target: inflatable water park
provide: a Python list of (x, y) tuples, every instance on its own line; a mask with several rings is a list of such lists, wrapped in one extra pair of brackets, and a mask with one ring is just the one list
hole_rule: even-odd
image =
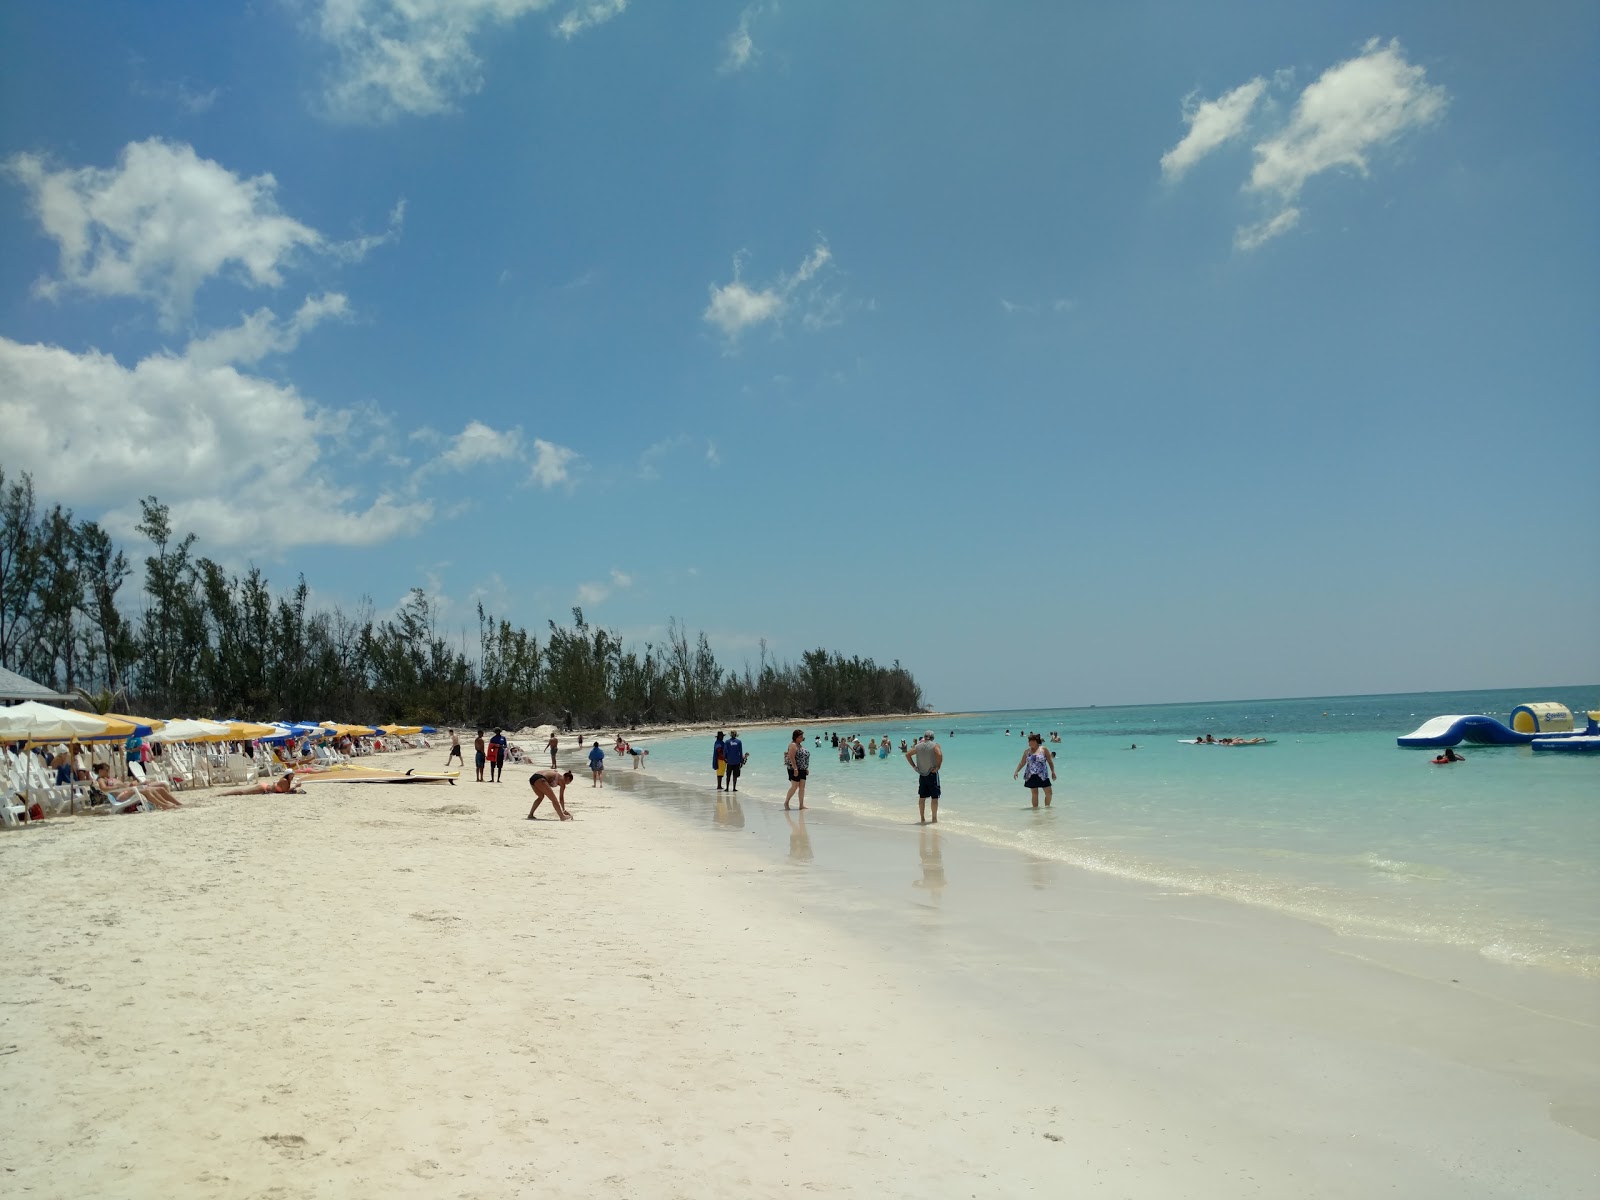
[(1572, 712), (1563, 704), (1551, 701), (1521, 704), (1512, 710), (1506, 723), (1488, 715), (1470, 714), (1442, 715), (1431, 719), (1409, 734), (1396, 738), (1400, 747), (1435, 748), (1455, 747), (1464, 741), (1477, 745), (1529, 745), (1536, 751), (1579, 753), (1600, 752), (1600, 710), (1586, 713), (1587, 725), (1582, 729), (1577, 728)]

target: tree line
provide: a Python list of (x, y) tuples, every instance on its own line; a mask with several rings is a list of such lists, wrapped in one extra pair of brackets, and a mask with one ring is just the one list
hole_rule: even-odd
[(628, 724), (913, 712), (923, 708), (922, 693), (908, 669), (818, 648), (792, 662), (773, 659), (762, 640), (758, 661), (735, 669), (720, 663), (705, 636), (672, 619), (663, 642), (627, 647), (615, 631), (588, 623), (579, 607), (571, 610), (571, 622), (533, 632), (476, 606), (476, 645), (464, 629), (454, 639), (442, 628), (438, 601), (416, 587), (393, 615), (379, 619), (369, 598), (350, 611), (312, 608), (304, 575), (288, 591), (275, 591), (259, 567), (237, 574), (195, 551), (196, 537), (173, 530), (169, 509), (154, 497), (143, 499), (137, 531), (149, 542), (140, 592), (123, 597), (135, 567), (104, 529), (58, 505), (41, 511), (29, 474), (9, 483), (0, 467), (0, 664), (103, 710), (260, 719), (326, 719), (515, 727), (539, 723)]

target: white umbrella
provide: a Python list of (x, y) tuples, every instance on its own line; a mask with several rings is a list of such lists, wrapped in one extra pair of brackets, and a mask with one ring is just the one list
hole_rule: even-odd
[(192, 719), (176, 719), (168, 722), (163, 729), (151, 735), (150, 740), (164, 742), (188, 742), (215, 739), (228, 736), (232, 733), (231, 727), (223, 723), (208, 720)]
[(0, 708), (0, 739), (7, 741), (27, 740), (38, 741), (57, 739), (62, 740), (105, 737), (108, 723), (92, 715), (80, 713), (34, 701), (27, 701), (8, 707)]

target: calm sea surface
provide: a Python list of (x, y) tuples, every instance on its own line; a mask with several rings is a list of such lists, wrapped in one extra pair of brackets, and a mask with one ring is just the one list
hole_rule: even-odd
[[(1459, 944), (1507, 961), (1600, 975), (1600, 756), (1533, 753), (1528, 747), (1462, 747), (1467, 763), (1431, 766), (1432, 751), (1398, 749), (1393, 740), (1436, 714), (1482, 712), (1505, 720), (1516, 703), (1558, 699), (1578, 714), (1600, 706), (1600, 684), (1510, 690), (1006, 712), (920, 722), (806, 726), (812, 757), (808, 803), (876, 822), (915, 823), (916, 776), (898, 753), (899, 742), (933, 727), (946, 751), (940, 828), (1043, 858), (1297, 913), (1348, 932)], [(1053, 810), (1034, 812), (1020, 783), (1011, 780), (1027, 730), (1062, 734)], [(788, 731), (756, 730), (742, 736), (751, 760), (740, 788), (748, 800), (781, 799), (786, 785), (781, 759)], [(710, 735), (650, 740), (650, 771), (712, 790)], [(888, 758), (840, 763), (832, 746), (812, 741), (835, 728), (869, 739), (887, 734), (896, 748)], [(1204, 734), (1273, 737), (1275, 744), (1243, 748), (1194, 747), (1178, 741)]]

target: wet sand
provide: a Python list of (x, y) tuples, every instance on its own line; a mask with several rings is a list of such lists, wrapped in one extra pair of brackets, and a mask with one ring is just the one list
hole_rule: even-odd
[[(6, 964), (0, 1079), (15, 1135), (0, 1142), (6, 1192), (34, 1196), (772, 1196), (807, 1190), (829, 1195), (1520, 1196), (1584, 1194), (1596, 1181), (1594, 991), (1346, 939), (1224, 902), (1169, 895), (916, 828), (871, 828), (821, 810), (799, 817), (747, 798), (737, 806), (625, 769), (598, 793), (580, 776), (569, 796), (575, 822), (527, 821), (526, 770), (499, 785), (319, 785), (304, 797), (193, 798), (182, 812), (53, 821), (0, 836), (0, 867), (14, 910), (0, 937)], [(385, 756), (384, 765), (435, 765), (441, 752)]]

